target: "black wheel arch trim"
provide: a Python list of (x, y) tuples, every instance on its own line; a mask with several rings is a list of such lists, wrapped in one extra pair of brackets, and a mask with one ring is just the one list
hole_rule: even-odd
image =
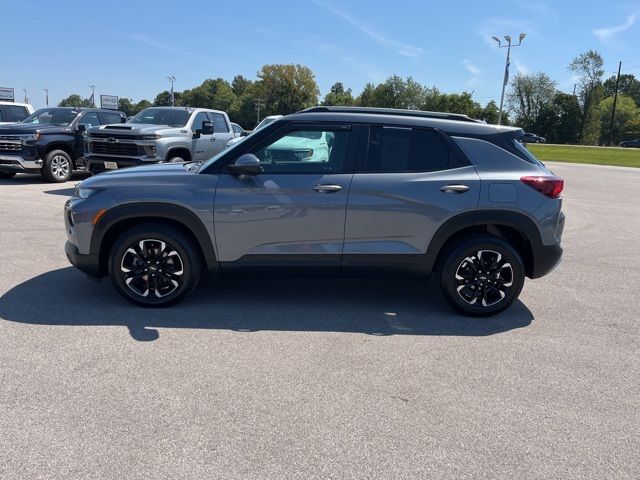
[(187, 208), (176, 204), (157, 202), (141, 202), (116, 206), (108, 210), (99, 220), (93, 229), (90, 245), (90, 254), (99, 256), (104, 238), (112, 227), (123, 221), (139, 218), (141, 221), (150, 222), (157, 220), (167, 219), (182, 225), (192, 233), (201, 249), (208, 269), (215, 270), (219, 269), (214, 247), (207, 229), (198, 216)]
[[(542, 276), (551, 270), (546, 266), (551, 262), (554, 267), (559, 259), (558, 250), (563, 251), (558, 247), (552, 249), (543, 245), (540, 233), (533, 220), (522, 213), (513, 211), (495, 210), (480, 210), (480, 211), (461, 213), (445, 221), (436, 232), (427, 248), (425, 269), (431, 273), (435, 265), (439, 254), (446, 245), (447, 240), (462, 230), (472, 227), (481, 227), (487, 225), (491, 225), (511, 227), (525, 236), (531, 247), (533, 259), (531, 278), (536, 278)], [(550, 254), (558, 258), (550, 259), (546, 258)]]

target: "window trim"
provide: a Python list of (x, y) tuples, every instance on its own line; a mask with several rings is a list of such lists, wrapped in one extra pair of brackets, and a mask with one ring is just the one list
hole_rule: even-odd
[[(369, 123), (362, 126), (364, 132), (362, 133), (358, 151), (358, 157), (355, 165), (354, 174), (413, 174), (430, 173), (447, 171), (472, 165), (469, 160), (459, 147), (448, 135), (438, 128), (419, 125), (414, 125), (396, 124), (390, 125), (379, 123)], [(412, 133), (414, 130), (434, 132), (440, 139), (449, 152), (449, 166), (445, 169), (426, 170), (394, 171), (383, 172), (381, 171), (367, 171), (363, 168), (366, 164), (369, 154), (371, 133), (372, 127), (379, 127), (397, 130), (410, 130)]]
[[(348, 174), (353, 173), (355, 166), (355, 156), (360, 139), (360, 133), (361, 127), (359, 123), (347, 122), (342, 123), (338, 122), (323, 123), (315, 122), (310, 123), (304, 122), (290, 122), (273, 131), (270, 135), (253, 143), (240, 151), (235, 155), (225, 159), (220, 168), (219, 173), (232, 175), (224, 168), (231, 164), (242, 155), (248, 153), (252, 153), (265, 147), (285, 136), (289, 132), (302, 130), (311, 131), (346, 131), (350, 134), (344, 161), (342, 169), (338, 171), (326, 172), (326, 174)], [(322, 172), (315, 173), (311, 172), (264, 172), (268, 175), (306, 175), (321, 174)]]

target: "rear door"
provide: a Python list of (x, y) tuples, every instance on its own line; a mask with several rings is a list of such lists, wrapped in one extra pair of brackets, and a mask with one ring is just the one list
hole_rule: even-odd
[(363, 131), (356, 168), (351, 187), (347, 209), (343, 265), (369, 264), (378, 260), (385, 264), (389, 261), (410, 261), (411, 257), (400, 258), (399, 255), (412, 256), (425, 254), (430, 241), (438, 227), (447, 219), (458, 213), (472, 211), (477, 208), (480, 188), (480, 181), (475, 169), (448, 136), (434, 129), (397, 126), (370, 125)]
[[(238, 151), (238, 156), (244, 153), (253, 153), (260, 159), (264, 172), (254, 176), (237, 176), (223, 170), (217, 183), (214, 212), (214, 225), (219, 259), (224, 268), (235, 265), (322, 266), (338, 269), (344, 241), (344, 224), (349, 188), (353, 174), (354, 142), (358, 127), (347, 124), (314, 124), (288, 124), (248, 151)], [(319, 144), (319, 139), (325, 139), (321, 152), (313, 151)]]

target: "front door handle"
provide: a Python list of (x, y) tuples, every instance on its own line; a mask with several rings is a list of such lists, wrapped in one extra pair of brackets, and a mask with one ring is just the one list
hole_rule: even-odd
[(456, 185), (445, 185), (440, 188), (441, 191), (445, 193), (451, 193), (458, 194), (463, 193), (469, 190), (469, 186), (458, 184), (454, 184)]
[(339, 191), (343, 188), (342, 187), (338, 185), (316, 185), (312, 187), (314, 191), (318, 192), (319, 193), (334, 193)]

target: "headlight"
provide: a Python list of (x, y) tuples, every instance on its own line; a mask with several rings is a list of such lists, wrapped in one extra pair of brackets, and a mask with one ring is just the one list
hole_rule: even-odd
[(75, 188), (73, 196), (77, 198), (80, 198), (85, 199), (90, 197), (102, 191), (103, 189), (98, 188), (82, 187), (80, 186)]
[(24, 144), (30, 141), (35, 141), (39, 139), (40, 137), (40, 133), (34, 133), (36, 134), (31, 134), (19, 135), (16, 137), (23, 141), (21, 142)]
[(302, 160), (306, 158), (310, 158), (313, 157), (313, 152), (312, 148), (307, 150), (298, 150), (294, 152), (295, 157), (299, 160)]
[(145, 140), (157, 140), (161, 138), (161, 135), (157, 134), (153, 135), (143, 135), (142, 139)]

